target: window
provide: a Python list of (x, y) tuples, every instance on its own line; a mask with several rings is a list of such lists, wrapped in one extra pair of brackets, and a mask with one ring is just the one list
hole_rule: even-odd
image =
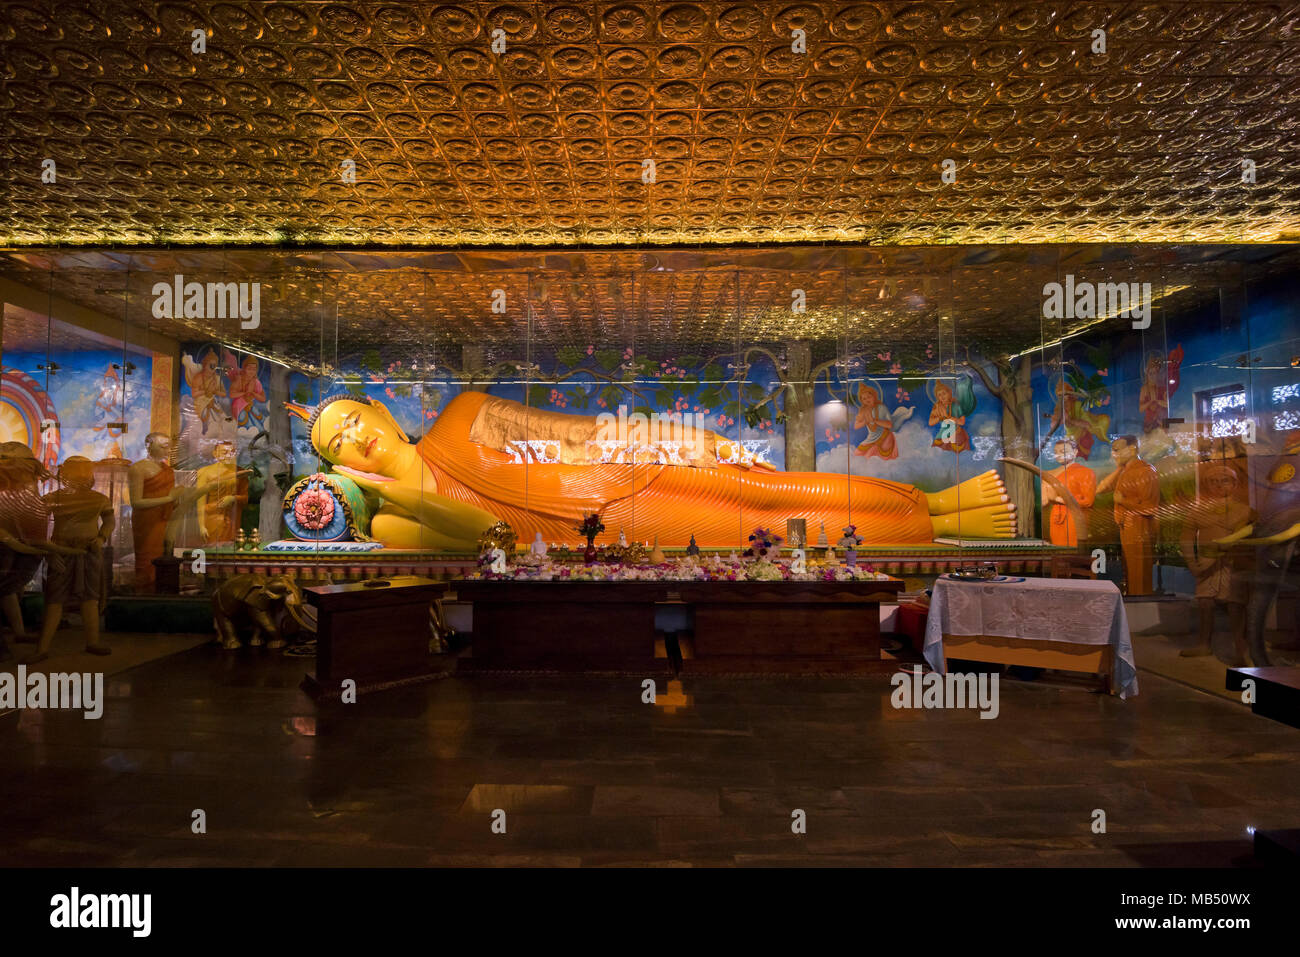
[(1209, 438), (1223, 438), (1233, 436), (1245, 436), (1248, 431), (1247, 399), (1244, 387), (1238, 384), (1199, 392), (1195, 395), (1198, 420), (1198, 433)]

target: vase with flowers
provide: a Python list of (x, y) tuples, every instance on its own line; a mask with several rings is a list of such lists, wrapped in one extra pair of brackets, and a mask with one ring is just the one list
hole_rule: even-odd
[(590, 565), (595, 563), (597, 554), (593, 538), (605, 530), (605, 526), (597, 513), (592, 513), (584, 516), (582, 523), (575, 529), (586, 538), (587, 544), (584, 553), (585, 564)]
[(783, 541), (782, 537), (760, 526), (747, 538), (750, 544), (744, 553), (745, 557), (769, 562), (778, 556), (780, 547)]

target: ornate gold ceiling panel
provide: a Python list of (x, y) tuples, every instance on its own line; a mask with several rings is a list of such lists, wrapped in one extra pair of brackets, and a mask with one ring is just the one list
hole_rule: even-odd
[(10, 0), (0, 10), (0, 244), (311, 243), (381, 246), (712, 244), (852, 241), (897, 244), (1045, 242), (1272, 242), (1300, 235), (1300, 2), (1289, 0), (829, 2), (604, 3), (194, 2)]

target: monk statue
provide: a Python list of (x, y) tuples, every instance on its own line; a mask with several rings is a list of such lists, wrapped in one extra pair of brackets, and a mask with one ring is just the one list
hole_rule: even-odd
[(1125, 594), (1130, 596), (1147, 595), (1153, 593), (1154, 545), (1156, 534), (1156, 513), (1160, 503), (1160, 489), (1158, 475), (1155, 467), (1140, 458), (1136, 436), (1126, 435), (1115, 438), (1111, 446), (1112, 457), (1117, 467), (1095, 488), (1098, 494), (1114, 489), (1113, 516), (1118, 527), (1125, 570)]
[[(925, 493), (911, 485), (869, 477), (834, 473), (778, 472), (722, 435), (685, 426), (673, 440), (673, 460), (619, 462), (599, 418), (542, 411), (480, 392), (463, 392), (448, 402), (430, 431), (413, 444), (382, 402), (352, 395), (334, 396), (311, 410), (289, 403), (288, 410), (306, 421), (312, 445), (321, 457), (384, 501), (371, 523), (371, 535), (389, 547), (474, 551), (483, 529), (504, 520), (522, 536), (564, 540), (587, 513), (598, 513), (607, 528), (632, 527), (638, 540), (657, 537), (662, 546), (686, 546), (694, 532), (706, 548), (735, 544), (741, 514), (746, 526), (774, 527), (792, 517), (855, 524), (869, 543), (927, 544), (937, 536), (1009, 538), (1015, 533), (1015, 510), (997, 473), (991, 470), (938, 493)], [(530, 459), (530, 448), (548, 446), (545, 463)]]
[(161, 432), (151, 432), (145, 439), (147, 457), (130, 465), (128, 472), (129, 495), (132, 508), (132, 533), (134, 545), (135, 585), (140, 593), (152, 593), (155, 587), (156, 571), (153, 560), (163, 555), (166, 527), (181, 491), (175, 487), (174, 471), (168, 460), (171, 443), (168, 434)]
[(196, 476), (196, 485), (203, 489), (199, 499), (198, 517), (200, 534), (205, 544), (223, 544), (233, 542), (241, 528), (241, 513), (248, 500), (248, 469), (239, 469), (236, 464), (237, 449), (234, 442), (222, 440), (213, 447), (214, 462), (200, 469)]
[[(1090, 508), (1094, 502), (1097, 486), (1097, 477), (1091, 468), (1077, 462), (1077, 447), (1071, 439), (1062, 439), (1055, 442), (1054, 453), (1061, 466), (1047, 473), (1067, 488), (1073, 500), (1083, 509)], [(1078, 545), (1081, 531), (1086, 535), (1086, 529), (1080, 529), (1079, 524), (1060, 491), (1058, 484), (1045, 480), (1042, 489), (1045, 537), (1054, 545), (1074, 547)]]

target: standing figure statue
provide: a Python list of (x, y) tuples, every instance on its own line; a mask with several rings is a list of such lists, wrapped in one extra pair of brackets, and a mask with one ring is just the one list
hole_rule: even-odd
[[(21, 611), (21, 596), (49, 554), (63, 549), (48, 540), (49, 511), (39, 494), (38, 482), (51, 476), (26, 443), (16, 441), (0, 442), (0, 605), (16, 642), (33, 641), (26, 630)], [(8, 656), (0, 642), (0, 658)], [(75, 554), (75, 550), (67, 549), (68, 554)]]
[(59, 472), (60, 488), (43, 497), (53, 519), (51, 541), (66, 550), (48, 556), (44, 595), (45, 611), (37, 651), (28, 663), (46, 660), (66, 603), (75, 602), (79, 605), (86, 639), (85, 650), (93, 654), (108, 655), (112, 651), (101, 642), (99, 625), (106, 580), (102, 549), (111, 539), (115, 523), (114, 509), (108, 497), (93, 488), (95, 476), (93, 463), (85, 457), (71, 455), (61, 466)]
[(1238, 474), (1232, 467), (1216, 463), (1202, 474), (1202, 493), (1187, 510), (1181, 538), (1181, 549), (1184, 559), (1196, 582), (1195, 597), (1198, 614), (1198, 644), (1180, 651), (1182, 657), (1198, 657), (1213, 654), (1212, 644), (1216, 607), (1220, 605), (1226, 609), (1235, 646), (1232, 666), (1244, 665), (1246, 649), (1245, 618), (1247, 595), (1247, 576), (1243, 575), (1241, 550), (1226, 544), (1252, 533), (1256, 516), (1249, 506), (1237, 498)]
[(248, 475), (250, 470), (238, 468), (236, 464), (236, 444), (223, 439), (215, 445), (213, 451), (214, 462), (197, 471), (196, 484), (204, 489), (200, 496), (198, 514), (200, 534), (206, 544), (232, 543), (241, 527), (242, 510), (248, 501)]
[(132, 507), (132, 532), (134, 547), (135, 585), (138, 592), (151, 593), (155, 590), (156, 570), (153, 560), (163, 556), (167, 525), (182, 490), (175, 488), (175, 473), (168, 460), (172, 442), (165, 432), (151, 432), (145, 439), (147, 457), (131, 464), (128, 471), (129, 496)]
[[(1055, 456), (1061, 467), (1046, 472), (1065, 486), (1082, 510), (1090, 508), (1095, 500), (1098, 484), (1096, 475), (1091, 468), (1076, 461), (1078, 452), (1076, 444), (1071, 439), (1060, 439), (1054, 445)], [(1074, 547), (1079, 544), (1080, 530), (1076, 519), (1060, 493), (1050, 482), (1044, 481), (1042, 487), (1045, 537), (1054, 545)]]
[(1249, 547), (1255, 552), (1247, 564), (1254, 567), (1246, 576), (1251, 583), (1246, 608), (1246, 636), (1252, 664), (1258, 668), (1272, 665), (1266, 638), (1267, 617), (1286, 577), (1300, 537), (1300, 431), (1292, 432), (1283, 444), (1278, 455), (1262, 468), (1252, 470), (1257, 491), (1257, 522), (1219, 540), (1219, 544)]
[(1132, 596), (1153, 594), (1154, 548), (1156, 533), (1156, 512), (1160, 503), (1160, 490), (1157, 471), (1153, 466), (1140, 458), (1136, 436), (1125, 435), (1116, 438), (1111, 444), (1112, 456), (1117, 468), (1097, 485), (1097, 494), (1114, 489), (1113, 509), (1114, 519), (1119, 530), (1125, 573), (1126, 595)]

